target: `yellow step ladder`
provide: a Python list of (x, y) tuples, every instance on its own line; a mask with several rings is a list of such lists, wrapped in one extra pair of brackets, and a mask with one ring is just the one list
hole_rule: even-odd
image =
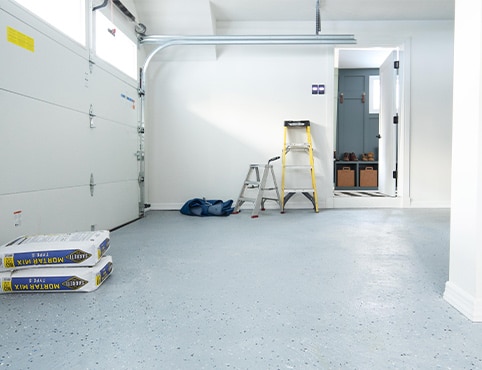
[[(314, 167), (313, 148), (312, 139), (309, 120), (303, 120), (299, 121), (284, 121), (284, 141), (282, 153), (282, 173), (281, 196), (281, 212), (284, 213), (286, 204), (295, 194), (302, 194), (312, 202), (315, 213), (319, 211)], [(287, 177), (291, 177), (294, 180), (303, 180), (305, 177), (307, 181), (311, 176), (311, 188), (308, 181), (300, 187), (298, 185), (288, 188), (286, 186)], [(294, 136), (300, 136), (300, 130), (305, 131), (307, 141), (300, 144), (286, 142)], [(304, 154), (295, 158), (288, 159), (288, 154), (296, 152)], [(307, 161), (306, 154), (308, 154), (309, 164), (306, 164)]]
[[(273, 168), (271, 162), (279, 159), (281, 157), (277, 156), (270, 159), (266, 165), (254, 164), (250, 165), (233, 212), (233, 214), (239, 213), (242, 205), (246, 202), (254, 202), (254, 207), (252, 211), (251, 218), (257, 218), (259, 214), (259, 209), (264, 210), (264, 205), (267, 200), (271, 200), (280, 204), (280, 196)], [(267, 192), (271, 191), (271, 197), (269, 197)], [(263, 169), (262, 176), (259, 175)]]

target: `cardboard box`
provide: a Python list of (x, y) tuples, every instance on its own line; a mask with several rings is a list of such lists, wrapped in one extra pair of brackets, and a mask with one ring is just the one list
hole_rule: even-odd
[(372, 167), (367, 167), (363, 169), (360, 169), (360, 187), (378, 187), (378, 171)]
[(342, 169), (338, 169), (337, 172), (337, 187), (354, 187), (355, 185), (355, 171), (353, 170), (349, 167), (343, 167)]
[(103, 231), (81, 232), (62, 234), (23, 236), (16, 239), (0, 247), (0, 271), (27, 268), (53, 266), (75, 267), (84, 266), (94, 266), (106, 252), (110, 245), (110, 235), (109, 231), (101, 230)]
[(90, 292), (95, 290), (109, 277), (113, 270), (112, 263), (112, 257), (104, 255), (94, 267), (47, 267), (0, 272), (0, 293), (48, 292)]

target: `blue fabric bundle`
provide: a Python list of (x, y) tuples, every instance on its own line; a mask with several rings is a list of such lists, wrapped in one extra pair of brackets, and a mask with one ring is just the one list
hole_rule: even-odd
[(197, 216), (226, 216), (230, 215), (233, 211), (235, 207), (232, 207), (233, 200), (229, 200), (225, 202), (221, 200), (208, 200), (199, 198), (195, 198), (187, 201), (182, 207), (180, 211), (183, 215)]

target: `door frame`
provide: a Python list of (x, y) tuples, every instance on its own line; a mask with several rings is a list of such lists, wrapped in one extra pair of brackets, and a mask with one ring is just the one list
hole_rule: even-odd
[[(366, 46), (358, 45), (349, 49), (358, 50), (361, 52), (368, 50), (376, 50), (382, 48), (391, 49), (400, 51), (400, 67), (399, 72), (400, 94), (400, 101), (397, 146), (398, 170), (397, 192), (396, 197), (338, 197), (333, 195), (333, 208), (362, 207), (394, 207), (401, 208), (410, 206), (410, 125), (411, 99), (410, 95), (411, 65), (411, 41), (409, 39), (399, 43), (385, 44), (381, 44)], [(336, 100), (338, 96), (338, 86), (336, 82), (335, 91), (335, 98), (333, 121), (334, 132), (333, 142), (334, 146), (336, 142), (336, 135), (337, 113)], [(335, 82), (337, 79), (338, 61), (335, 56), (334, 63)], [(334, 53), (341, 49), (348, 49), (347, 47), (335, 48)]]

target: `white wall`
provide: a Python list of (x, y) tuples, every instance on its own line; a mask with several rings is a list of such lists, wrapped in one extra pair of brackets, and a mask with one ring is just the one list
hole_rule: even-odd
[[(148, 140), (148, 199), (154, 208), (178, 209), (184, 201), (193, 197), (236, 199), (249, 164), (253, 162), (264, 162), (270, 157), (281, 153), (282, 143), (283, 121), (287, 119), (310, 119), (313, 123), (313, 138), (315, 143), (317, 180), (321, 208), (332, 206), (333, 108), (336, 92), (334, 87), (333, 46), (218, 46), (218, 59), (207, 61), (177, 61), (153, 63), (148, 73), (146, 128)], [(323, 33), (355, 33), (359, 47), (386, 46), (392, 47), (403, 46), (410, 57), (410, 65), (406, 67), (410, 100), (405, 103), (410, 117), (404, 117), (411, 130), (403, 128), (410, 138), (404, 158), (407, 183), (405, 187), (406, 204), (414, 206), (449, 206), (450, 197), (452, 65), (453, 55), (453, 22), (323, 22)], [(265, 34), (312, 33), (312, 23), (243, 23), (218, 24), (218, 34)], [(311, 83), (325, 83), (326, 96), (311, 96)], [(308, 202), (301, 204), (292, 203), (297, 206), (310, 206)]]
[[(49, 233), (96, 229), (109, 229), (135, 219), (139, 213), (138, 163), (135, 154), (139, 147), (137, 130), (139, 109), (121, 95), (137, 99), (137, 83), (93, 55), (94, 66), (89, 64), (90, 49), (72, 41), (11, 1), (0, 0), (0, 28), (4, 34), (0, 40), (1, 59), (0, 109), (2, 113), (0, 125), (0, 245), (19, 235), (39, 233)], [(5, 34), (8, 26), (34, 39), (35, 47), (33, 52), (7, 40)], [(95, 128), (90, 127), (89, 110), (91, 105), (96, 116), (94, 120)], [(94, 195), (90, 195), (90, 175), (94, 174)]]
[[(332, 86), (333, 76), (322, 79), (321, 70), (332, 63), (332, 50), (321, 49), (301, 59), (297, 57), (283, 57), (283, 64), (278, 66), (279, 56), (262, 53), (254, 58), (245, 58), (242, 54), (230, 55), (231, 49), (223, 51), (217, 61), (198, 63), (194, 62), (170, 63), (155, 66), (150, 76), (156, 79), (148, 91), (149, 97), (148, 125), (146, 129), (149, 142), (148, 151), (149, 200), (155, 207), (176, 208), (190, 197), (203, 197), (225, 199), (232, 199), (237, 197), (250, 163), (266, 163), (269, 158), (281, 154), (284, 120), (311, 119), (317, 160), (316, 169), (322, 189), (330, 189), (330, 166), (319, 159), (330, 155), (332, 148), (326, 137), (332, 137), (332, 126), (327, 124), (329, 118), (331, 95), (311, 96), (311, 84), (320, 82)], [(286, 53), (280, 49), (281, 55)]]

